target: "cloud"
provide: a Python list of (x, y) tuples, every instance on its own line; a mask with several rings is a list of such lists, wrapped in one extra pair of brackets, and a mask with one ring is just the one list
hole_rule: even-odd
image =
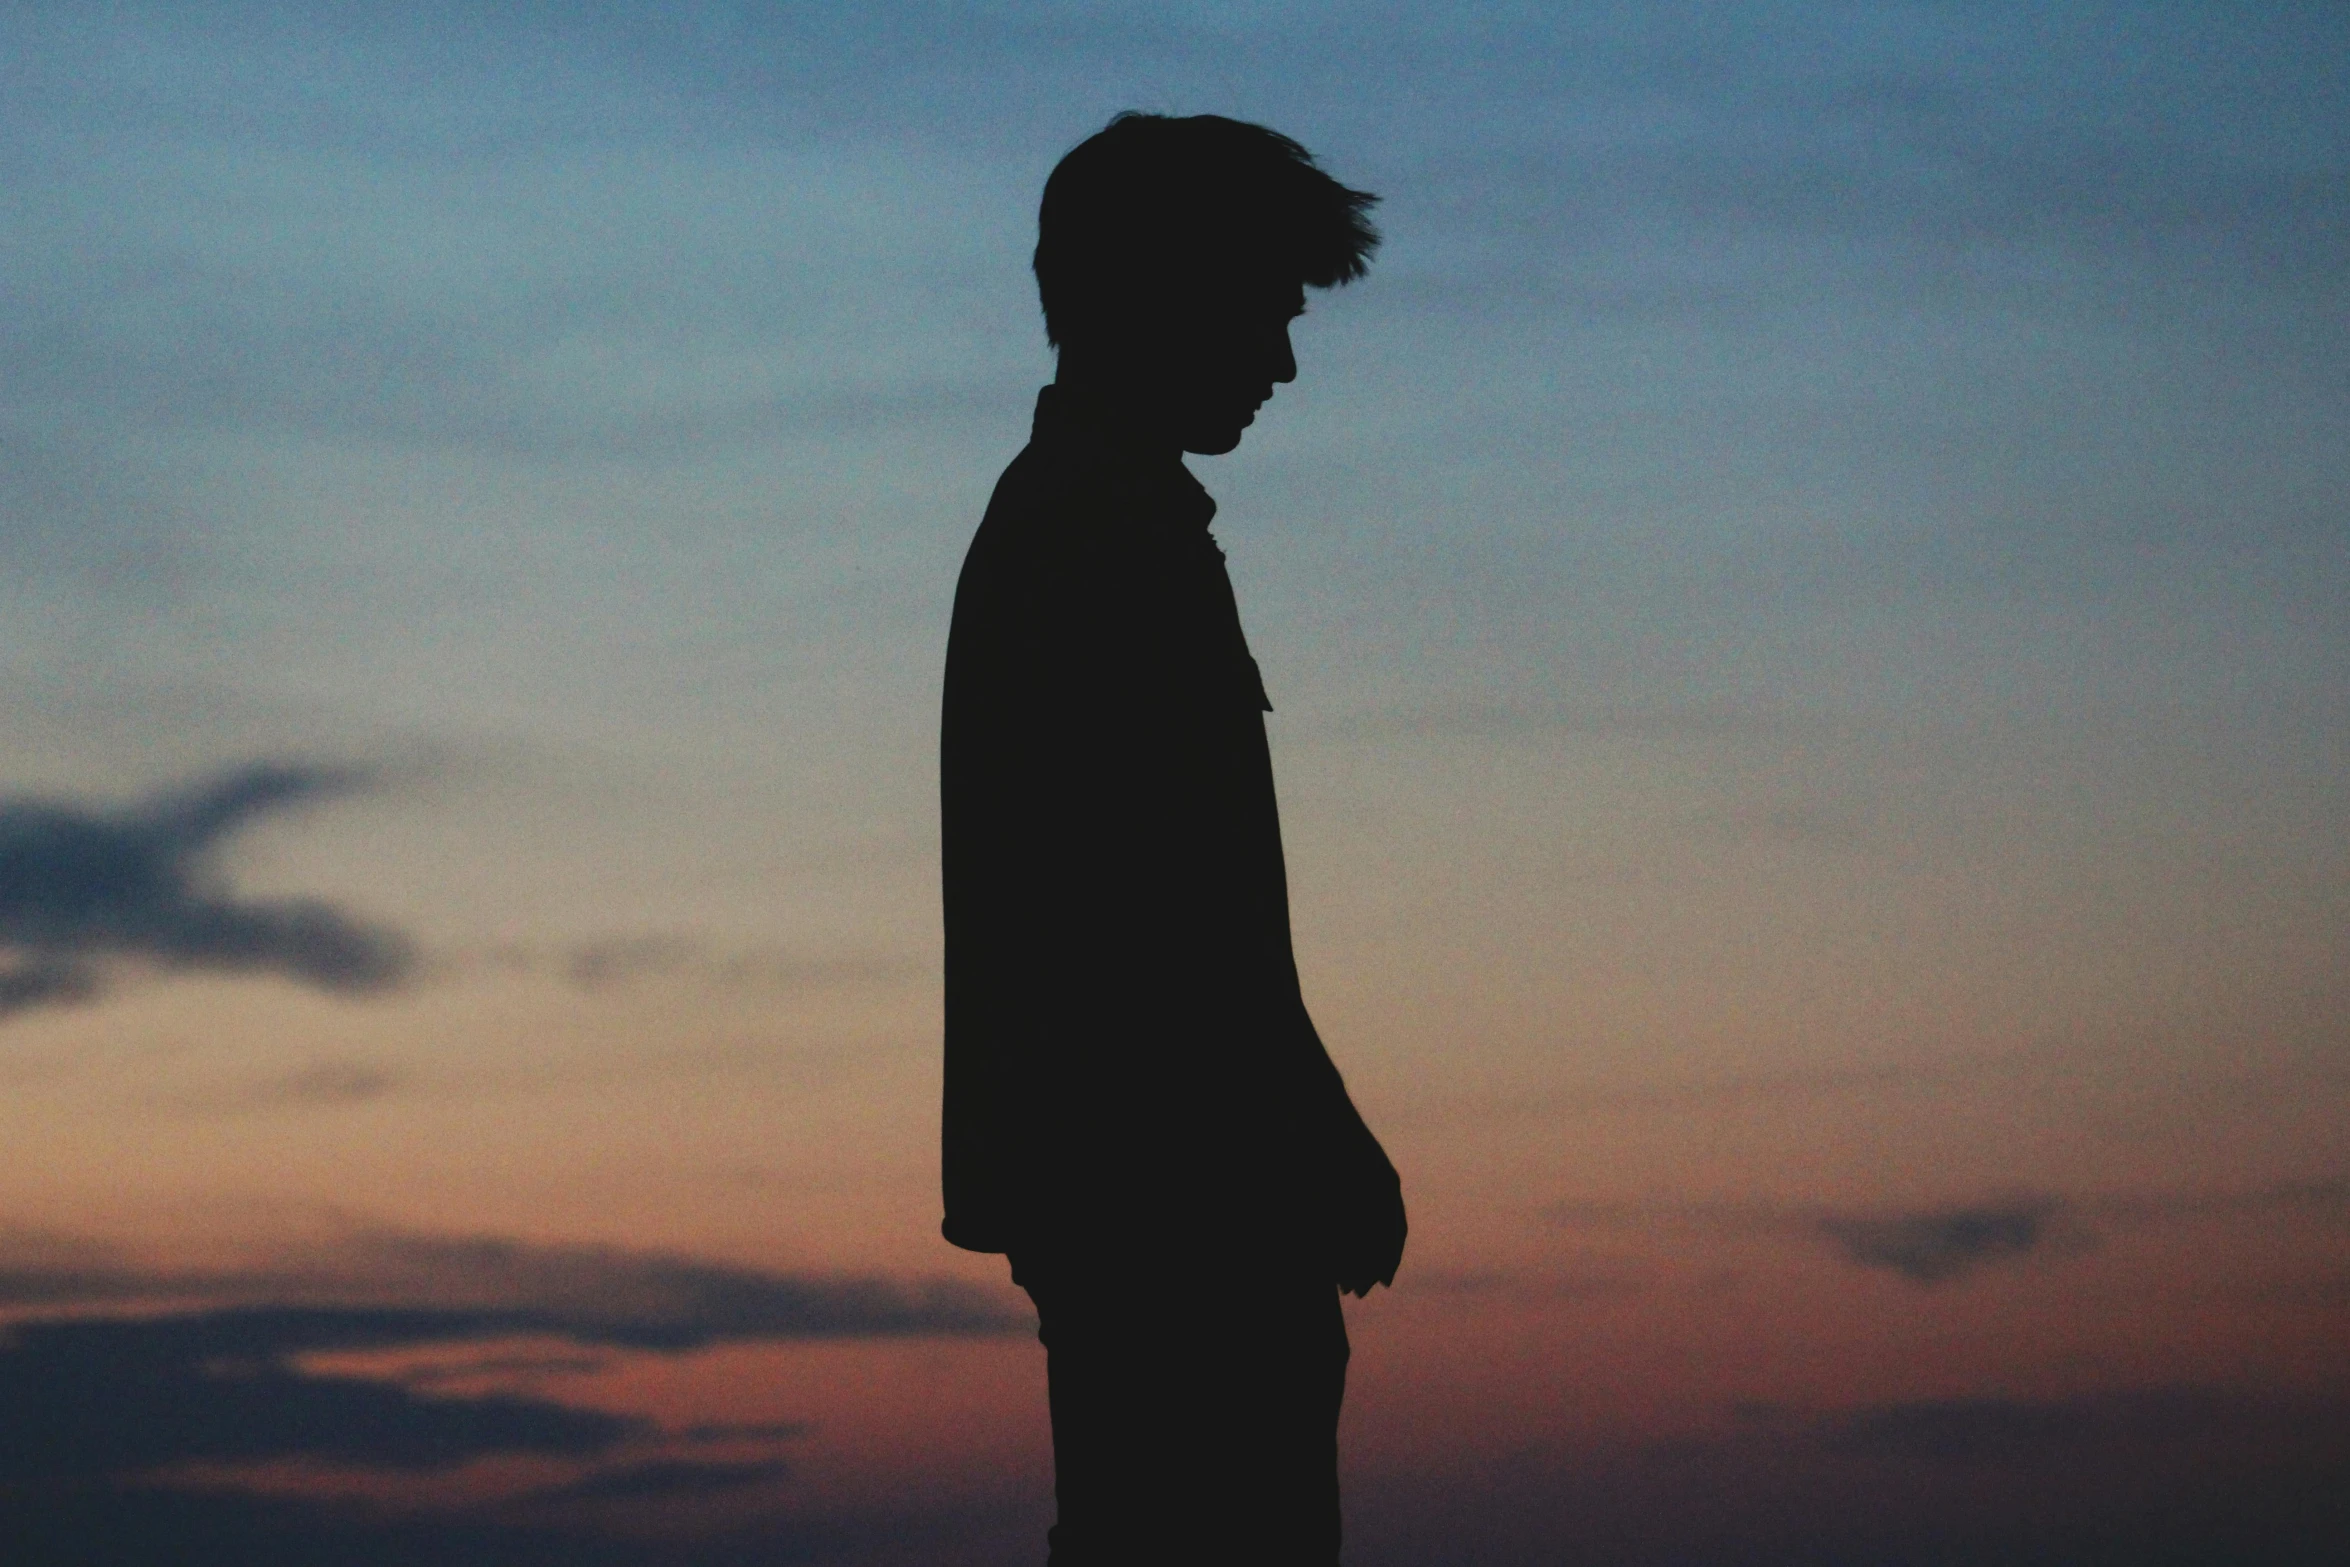
[(296, 1353), (398, 1346), (462, 1338), (501, 1327), (477, 1313), (366, 1310), (250, 1309), (137, 1319), (52, 1320), (14, 1324), (0, 1357), (0, 1485), (97, 1479), (142, 1474), (185, 1462), (250, 1463), (293, 1457), (394, 1470), (446, 1469), (492, 1453), (592, 1457), (650, 1430), (642, 1420), (507, 1394), (433, 1398), (391, 1381), (307, 1372), (290, 1363)]
[[(567, 1404), (545, 1395), (562, 1375), (602, 1370), (606, 1358), (552, 1354), (530, 1341), (561, 1340), (598, 1351), (674, 1353), (725, 1342), (992, 1334), (1027, 1326), (996, 1297), (955, 1282), (800, 1276), (612, 1248), (535, 1246), (506, 1240), (367, 1233), (248, 1266), (204, 1271), (147, 1267), (99, 1245), (54, 1237), (0, 1237), (0, 1306), (43, 1311), (0, 1328), (0, 1533), (14, 1498), (47, 1506), (88, 1490), (237, 1485), (240, 1470), (291, 1462), (401, 1473), (441, 1473), (493, 1456), (520, 1456), (591, 1468), (501, 1503), (536, 1508), (717, 1496), (788, 1477), (772, 1453), (694, 1456), (713, 1445), (769, 1447), (804, 1433), (795, 1422), (689, 1426), (670, 1433), (648, 1418)], [(466, 1352), (473, 1345), (494, 1350), (416, 1372), (393, 1364), (367, 1375), (318, 1365), (317, 1356), (409, 1351)]]
[(2088, 1251), (2110, 1232), (2170, 1223), (2272, 1221), (2288, 1215), (2350, 1214), (2350, 1181), (2321, 1177), (2234, 1191), (2122, 1192), (2078, 1198), (2030, 1192), (1914, 1209), (1856, 1210), (1766, 1202), (1690, 1201), (1553, 1203), (1542, 1212), (1548, 1223), (1565, 1228), (1674, 1231), (1690, 1230), (1730, 1237), (1777, 1238), (1823, 1244), (1843, 1262), (1929, 1287), (1951, 1283), (1984, 1269), (2038, 1255)]
[(2123, 1191), (2079, 1198), (2028, 1192), (1930, 1208), (1842, 1210), (1789, 1203), (1553, 1203), (1543, 1210), (1546, 1221), (1566, 1229), (1630, 1229), (1800, 1240), (1825, 1246), (1844, 1262), (1931, 1288), (2027, 1257), (2084, 1252), (2114, 1231), (2193, 1222), (2271, 1222), (2288, 1215), (2339, 1215), (2350, 1210), (2350, 1181), (2325, 1177), (2231, 1191)]
[[(507, 1327), (495, 1312), (259, 1308), (14, 1324), (0, 1339), (0, 1532), (11, 1565), (74, 1561), (217, 1561), (257, 1567), (509, 1561), (723, 1567), (803, 1561), (851, 1538), (875, 1545), (903, 1531), (906, 1520), (765, 1517), (746, 1529), (713, 1530), (696, 1518), (689, 1539), (662, 1534), (665, 1505), (731, 1496), (791, 1478), (780, 1457), (694, 1458), (689, 1449), (710, 1438), (692, 1429), (674, 1438), (645, 1418), (505, 1392), (446, 1394), (403, 1380), (321, 1372), (299, 1363), (302, 1354), (449, 1343)], [(395, 1510), (245, 1489), (243, 1472), (325, 1467), (430, 1478), (497, 1457), (574, 1470), (572, 1478), (500, 1495), (463, 1483)], [(716, 1440), (771, 1443), (802, 1434), (799, 1427), (771, 1425), (725, 1430)]]
[(85, 1001), (94, 998), (99, 988), (96, 976), (86, 967), (74, 962), (43, 957), (18, 959), (5, 969), (0, 969), (0, 1019), (20, 1010), (42, 1005)]
[(668, 975), (700, 955), (698, 944), (679, 936), (645, 935), (581, 943), (570, 949), (564, 964), (565, 977), (577, 988), (592, 990), (638, 978)]
[(344, 1109), (372, 1103), (410, 1087), (414, 1079), (404, 1073), (363, 1060), (327, 1057), (299, 1068), (245, 1083), (155, 1096), (154, 1102), (197, 1115), (234, 1115), (287, 1110)]
[(318, 1275), (331, 1286), (533, 1314), (544, 1324), (578, 1340), (641, 1348), (684, 1349), (724, 1340), (925, 1336), (1012, 1331), (1023, 1320), (974, 1287), (949, 1280), (909, 1283), (880, 1278), (796, 1276), (669, 1255), (595, 1247), (538, 1246), (508, 1240), (382, 1234), (356, 1242)]
[(114, 811), (24, 797), (0, 802), (0, 1017), (32, 1006), (91, 1000), (104, 990), (108, 964), (133, 959), (173, 969), (274, 973), (330, 992), (363, 993), (396, 984), (412, 966), (408, 945), (396, 934), (359, 924), (321, 900), (239, 900), (228, 891), (211, 860), (223, 841), (261, 816), (349, 791), (363, 779), (347, 769), (260, 762)]
[(2036, 1197), (1876, 1217), (1825, 1215), (1814, 1221), (1819, 1234), (1855, 1266), (1891, 1271), (1918, 1284), (1936, 1284), (1955, 1279), (1988, 1264), (2022, 1257), (2040, 1248), (2052, 1237), (2052, 1222), (2064, 1208), (2055, 1199)]
[(584, 994), (609, 994), (663, 982), (683, 982), (707, 988), (794, 992), (832, 987), (890, 983), (935, 976), (934, 964), (910, 955), (873, 952), (818, 956), (761, 946), (723, 947), (684, 931), (647, 931), (609, 935), (549, 946), (505, 943), (450, 956), (444, 961), (449, 972), (481, 971), (552, 979)]
[(1567, 1227), (1698, 1230), (1728, 1236), (1778, 1238), (1822, 1244), (1843, 1261), (1859, 1268), (1892, 1273), (1920, 1287), (1948, 1284), (1988, 1266), (2012, 1262), (2057, 1245), (2076, 1250), (2093, 1242), (2094, 1234), (2074, 1222), (2079, 1206), (2051, 1195), (2025, 1194), (1973, 1203), (1908, 1210), (1854, 1211), (1760, 1202), (1746, 1203), (1555, 1204), (1545, 1213), (1552, 1223)]
[(377, 1099), (401, 1086), (402, 1077), (388, 1070), (357, 1061), (322, 1060), (265, 1085), (255, 1097), (255, 1102), (266, 1104), (321, 1105), (339, 1106), (362, 1103)]
[(675, 1351), (738, 1341), (980, 1335), (1020, 1331), (1028, 1320), (995, 1296), (956, 1280), (905, 1281), (873, 1276), (794, 1275), (664, 1253), (591, 1246), (540, 1245), (498, 1238), (369, 1231), (237, 1267), (207, 1270), (154, 1267), (97, 1246), (49, 1237), (0, 1242), (0, 1307), (196, 1305), (215, 1311), (300, 1310), (410, 1313), (381, 1322), (408, 1322), (426, 1340), (544, 1334), (598, 1346)]

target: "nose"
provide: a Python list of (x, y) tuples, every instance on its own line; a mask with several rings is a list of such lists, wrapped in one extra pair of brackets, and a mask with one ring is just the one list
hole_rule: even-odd
[(1288, 326), (1285, 322), (1275, 333), (1270, 370), (1272, 380), (1278, 384), (1291, 383), (1297, 378), (1297, 368)]

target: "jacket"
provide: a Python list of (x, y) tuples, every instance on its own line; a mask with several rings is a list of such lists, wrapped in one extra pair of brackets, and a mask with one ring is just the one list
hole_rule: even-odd
[(940, 738), (946, 982), (942, 1165), (946, 1239), (974, 1251), (1192, 1252), (1202, 1247), (1312, 1248), (1337, 1164), (1385, 1159), (1362, 1125), (1305, 1009), (1292, 950), (1285, 870), (1264, 715), (1270, 708), (1209, 523), (1216, 507), (1174, 453), (1143, 449), (1050, 386), (1041, 394), (1032, 442), (1002, 475), (961, 570), (949, 640)]

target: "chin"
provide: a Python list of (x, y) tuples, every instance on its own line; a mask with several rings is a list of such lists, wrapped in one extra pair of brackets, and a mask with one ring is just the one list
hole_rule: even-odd
[(1187, 452), (1200, 455), (1224, 455), (1236, 449), (1255, 416), (1253, 411), (1234, 420), (1201, 426), (1187, 433), (1183, 441), (1183, 449)]

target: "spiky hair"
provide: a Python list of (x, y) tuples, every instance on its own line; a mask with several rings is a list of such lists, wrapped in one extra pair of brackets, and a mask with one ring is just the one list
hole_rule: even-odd
[(1049, 341), (1057, 346), (1097, 330), (1104, 321), (1164, 299), (1207, 269), (1241, 270), (1326, 289), (1362, 277), (1380, 238), (1367, 213), (1379, 197), (1341, 184), (1320, 169), (1302, 144), (1261, 125), (1210, 115), (1181, 117), (1123, 112), (1061, 159), (1044, 188), (1034, 262)]

